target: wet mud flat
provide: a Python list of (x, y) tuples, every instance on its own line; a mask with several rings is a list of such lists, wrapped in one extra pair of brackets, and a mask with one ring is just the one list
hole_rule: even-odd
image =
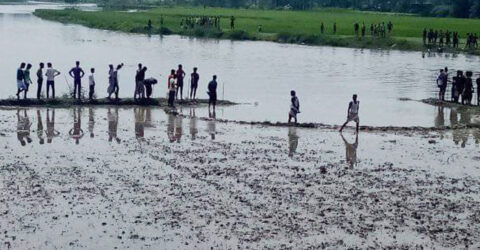
[(0, 248), (26, 249), (78, 248), (191, 249), (283, 248), (302, 249), (365, 247), (378, 248), (480, 248), (480, 131), (472, 129), (444, 131), (396, 133), (392, 132), (365, 132), (356, 137), (350, 129), (342, 136), (330, 129), (312, 129), (224, 123), (197, 118), (208, 112), (204, 109), (179, 109), (182, 115), (166, 114), (162, 109), (138, 108), (107, 108), (59, 109), (55, 110), (35, 109), (0, 112), (0, 193)]

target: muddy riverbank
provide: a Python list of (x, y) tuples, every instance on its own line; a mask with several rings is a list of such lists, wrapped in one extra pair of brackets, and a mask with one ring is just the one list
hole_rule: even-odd
[(180, 115), (168, 114), (162, 110), (146, 107), (126, 108), (117, 106), (108, 108), (82, 107), (67, 109), (24, 108), (0, 112), (0, 193), (0, 227), (5, 229), (0, 235), (1, 248), (134, 248), (155, 249), (159, 247), (183, 249), (292, 248), (349, 248), (361, 245), (374, 248), (479, 248), (480, 162), (480, 131), (472, 129), (445, 131), (396, 133), (382, 132), (363, 132), (357, 137), (348, 130), (342, 136), (334, 130), (277, 127), (228, 123), (197, 119), (209, 112), (203, 108), (179, 108)]

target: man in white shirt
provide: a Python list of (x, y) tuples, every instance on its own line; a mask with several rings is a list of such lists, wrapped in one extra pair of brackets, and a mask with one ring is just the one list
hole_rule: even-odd
[(89, 78), (89, 99), (92, 100), (93, 100), (94, 91), (95, 87), (95, 82), (94, 75), (95, 69), (93, 68), (90, 69), (91, 75), (90, 73), (88, 80)]
[(349, 104), (349, 105), (347, 113), (347, 120), (342, 126), (340, 130), (340, 132), (342, 132), (344, 128), (350, 121), (354, 121), (356, 124), (356, 131), (358, 134), (359, 128), (359, 114), (358, 116), (359, 110), (359, 102), (357, 99), (357, 95), (355, 94), (353, 95), (353, 99)]
[(52, 89), (52, 98), (55, 99), (55, 87), (54, 80), (56, 76), (60, 75), (60, 72), (55, 69), (52, 68), (52, 63), (47, 63), (47, 69), (45, 74), (47, 78), (47, 89), (46, 91), (47, 99), (49, 98), (49, 94), (50, 86)]

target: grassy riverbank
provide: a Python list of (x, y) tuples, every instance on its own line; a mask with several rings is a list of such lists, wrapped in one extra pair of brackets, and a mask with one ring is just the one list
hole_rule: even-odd
[[(199, 37), (207, 37), (240, 40), (262, 40), (279, 42), (361, 48), (375, 48), (409, 50), (425, 50), (421, 36), (423, 28), (430, 28), (454, 31), (458, 31), (463, 38), (466, 33), (480, 31), (480, 19), (429, 18), (400, 14), (364, 12), (349, 10), (325, 9), (314, 11), (274, 11), (214, 8), (194, 8), (178, 7), (168, 8), (162, 7), (140, 12), (124, 12), (109, 10), (97, 12), (89, 12), (74, 10), (36, 10), (34, 15), (48, 20), (85, 25), (87, 27), (133, 33), (148, 33), (147, 25), (148, 20), (152, 20), (153, 28), (151, 33), (176, 34)], [(186, 29), (181, 26), (182, 19), (192, 16), (218, 16), (222, 17), (221, 22), (221, 29), (209, 28), (202, 28)], [(392, 21), (394, 25), (394, 32), (386, 38), (372, 37), (369, 34), (370, 23), (378, 23)], [(367, 27), (367, 36), (363, 38), (358, 38), (354, 35), (353, 24), (358, 21), (360, 23), (364, 21)], [(229, 16), (235, 16), (235, 31), (230, 30)], [(320, 34), (320, 22), (325, 24), (326, 34)], [(337, 22), (337, 34), (332, 34), (333, 22)], [(162, 16), (164, 21), (163, 26), (159, 25)], [(259, 25), (263, 26), (262, 31), (258, 30)], [(476, 51), (465, 51), (472, 53)]]

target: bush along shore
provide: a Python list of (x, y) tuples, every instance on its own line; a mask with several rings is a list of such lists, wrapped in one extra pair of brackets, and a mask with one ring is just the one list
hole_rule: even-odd
[[(211, 8), (162, 7), (143, 11), (131, 12), (108, 10), (95, 12), (72, 9), (58, 10), (36, 10), (33, 14), (39, 17), (48, 20), (71, 24), (79, 24), (87, 27), (107, 30), (154, 35), (165, 35), (176, 34), (195, 37), (238, 40), (259, 40), (286, 43), (313, 45), (322, 45), (339, 47), (425, 51), (464, 52), (474, 54), (479, 54), (477, 50), (472, 49), (443, 47), (439, 48), (435, 45), (423, 45), (422, 30), (426, 28), (457, 30), (461, 35), (476, 27), (480, 29), (480, 20), (473, 20), (446, 18), (428, 18), (408, 15), (365, 12), (335, 9), (312, 11), (272, 11)], [(370, 28), (372, 24), (378, 25), (393, 22), (393, 30), (383, 37), (371, 34)], [(366, 29), (364, 36), (354, 34), (354, 25), (357, 21), (361, 26), (365, 21)], [(204, 17), (208, 18), (206, 24), (197, 24)], [(234, 27), (231, 28), (233, 16)], [(324, 26), (323, 33), (321, 27), (322, 22)]]

